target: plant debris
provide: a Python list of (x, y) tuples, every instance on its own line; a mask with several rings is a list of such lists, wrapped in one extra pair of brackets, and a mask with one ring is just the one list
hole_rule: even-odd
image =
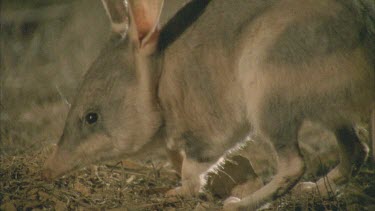
[(165, 192), (178, 185), (178, 178), (175, 173), (165, 167), (163, 163), (141, 165), (131, 161), (126, 160), (118, 163), (110, 163), (98, 166), (88, 167), (69, 175), (56, 180), (50, 183), (46, 182), (41, 179), (41, 173), (43, 162), (51, 150), (45, 149), (40, 151), (20, 156), (2, 156), (0, 159), (0, 210), (27, 210), (52, 209), (56, 210), (77, 209), (108, 209), (121, 208), (121, 210), (171, 210), (190, 207), (192, 210), (199, 201), (199, 199), (185, 199), (174, 197), (165, 197)]
[[(0, 160), (0, 210), (85, 210), (89, 209), (98, 210), (191, 210), (218, 210), (222, 207), (221, 199), (210, 197), (188, 198), (168, 197), (164, 194), (172, 188), (178, 186), (179, 178), (164, 161), (141, 164), (128, 160), (109, 163), (88, 167), (51, 182), (47, 182), (41, 179), (41, 172), (44, 160), (51, 152), (51, 146), (41, 150), (23, 155), (11, 156), (1, 155)], [(289, 194), (262, 208), (262, 210), (372, 210), (375, 206), (375, 176), (373, 164), (369, 162), (351, 182), (337, 194), (327, 199), (315, 195), (293, 196)]]

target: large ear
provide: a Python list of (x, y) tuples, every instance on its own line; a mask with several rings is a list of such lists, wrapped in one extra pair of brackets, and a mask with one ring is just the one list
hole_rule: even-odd
[(113, 32), (120, 35), (124, 38), (126, 36), (129, 24), (128, 12), (128, 8), (127, 1), (125, 0), (102, 0), (102, 2), (109, 18), (111, 22), (112, 33)]
[(163, 6), (164, 0), (129, 0), (130, 27), (129, 31), (129, 35), (134, 41), (138, 43), (139, 47), (141, 48), (149, 44), (154, 44), (157, 42), (159, 34), (159, 21)]

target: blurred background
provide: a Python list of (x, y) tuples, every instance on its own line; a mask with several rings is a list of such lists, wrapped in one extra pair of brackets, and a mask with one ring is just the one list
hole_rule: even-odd
[[(100, 0), (1, 0), (0, 22), (1, 26), (0, 35), (0, 84), (1, 88), (0, 101), (0, 154), (17, 154), (32, 149), (37, 149), (51, 143), (56, 143), (61, 134), (68, 109), (68, 103), (72, 101), (76, 89), (84, 74), (97, 55), (108, 38), (110, 31), (110, 25)], [(165, 23), (187, 0), (166, 0), (161, 22)]]

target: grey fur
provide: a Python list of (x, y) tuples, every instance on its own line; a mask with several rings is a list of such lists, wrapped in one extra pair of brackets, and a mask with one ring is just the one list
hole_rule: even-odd
[[(137, 22), (137, 8), (131, 8), (129, 31), (126, 38), (108, 46), (86, 74), (83, 84), (70, 111), (58, 151), (47, 163), (48, 175), (57, 176), (79, 166), (121, 156), (133, 156), (140, 152), (160, 145), (160, 140), (165, 140), (174, 160), (183, 160), (176, 169), (181, 169), (183, 187), (170, 193), (186, 195), (197, 193), (200, 188), (200, 176), (229, 149), (233, 147), (251, 131), (274, 145), (279, 157), (278, 171), (273, 180), (257, 191), (238, 202), (225, 204), (225, 210), (254, 209), (288, 191), (297, 183), (304, 172), (304, 163), (298, 145), (297, 135), (301, 125), (306, 120), (317, 122), (336, 133), (342, 157), (341, 162), (327, 177), (338, 185), (347, 181), (348, 176), (366, 159), (368, 148), (354, 136), (351, 129), (356, 122), (368, 118), (375, 102), (375, 88), (373, 18), (374, 3), (369, 1), (329, 0), (282, 0), (242, 1), (212, 0), (201, 5), (195, 0), (179, 12), (160, 33), (159, 41), (153, 38), (158, 35), (151, 27), (146, 36), (139, 37), (142, 24), (157, 20), (158, 11), (149, 11), (153, 18)], [(84, 116), (91, 111), (99, 113), (101, 118), (93, 127), (84, 123)], [(193, 20), (182, 23), (183, 29), (175, 30), (185, 15)], [(50, 167), (63, 160), (65, 165), (56, 169)], [(310, 189), (309, 183), (301, 183), (302, 189)], [(349, 154), (349, 146), (355, 146)]]

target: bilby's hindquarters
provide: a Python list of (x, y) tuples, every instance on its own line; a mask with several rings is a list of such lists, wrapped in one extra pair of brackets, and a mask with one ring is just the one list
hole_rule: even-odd
[[(368, 56), (372, 63), (373, 67), (373, 71), (375, 71), (375, 2), (372, 0), (340, 0), (343, 4), (352, 9), (365, 27), (363, 31), (363, 40), (364, 44), (368, 50)], [(372, 154), (372, 159), (374, 163), (375, 161), (375, 121), (375, 103), (373, 103), (371, 116), (370, 117), (370, 143), (372, 142), (371, 146)], [(372, 84), (372, 89), (375, 90), (375, 80)]]
[(278, 172), (272, 181), (253, 194), (245, 198), (240, 202), (227, 204), (226, 209), (256, 209), (267, 201), (284, 194), (296, 184), (304, 171), (304, 162), (300, 155), (296, 134), (299, 130), (301, 122), (306, 119), (316, 122), (335, 132), (339, 143), (341, 160), (340, 165), (327, 176), (334, 185), (340, 185), (356, 174), (367, 157), (368, 149), (365, 144), (360, 142), (352, 128), (354, 124), (370, 114), (372, 104), (375, 99), (375, 76), (373, 58), (374, 53), (371, 42), (375, 39), (369, 36), (367, 29), (367, 23), (354, 13), (351, 9), (334, 1), (284, 1), (273, 8), (277, 8), (261, 19), (256, 32), (249, 30), (252, 34), (246, 41), (241, 60), (241, 72), (247, 94), (248, 115), (256, 131), (272, 142), (279, 156)]

